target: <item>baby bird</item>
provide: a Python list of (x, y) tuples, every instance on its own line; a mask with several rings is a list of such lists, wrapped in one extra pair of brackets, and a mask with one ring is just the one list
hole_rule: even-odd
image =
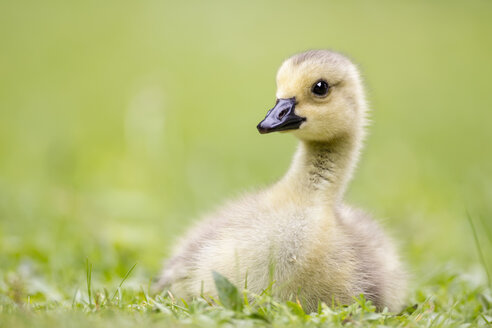
[(375, 221), (366, 214), (343, 203), (343, 196), (357, 161), (362, 144), (368, 109), (358, 68), (342, 54), (326, 50), (314, 50), (295, 55), (284, 61), (277, 74), (277, 102), (256, 128), (263, 134), (278, 131), (291, 132), (300, 142), (289, 169), (283, 178), (270, 187), (228, 203), (215, 213), (207, 217), (191, 230), (178, 246), (173, 257), (166, 262), (158, 283), (160, 289), (168, 288), (175, 296), (187, 299), (200, 295), (217, 296), (212, 274), (215, 271), (226, 277), (237, 286), (244, 286), (246, 278), (248, 290), (258, 294), (268, 287), (273, 278), (274, 283), (273, 294), (281, 300), (299, 299), (307, 312), (316, 310), (319, 302), (349, 304), (362, 293), (380, 309), (386, 307), (391, 311), (399, 311), (402, 307), (405, 295), (406, 277), (393, 245)]

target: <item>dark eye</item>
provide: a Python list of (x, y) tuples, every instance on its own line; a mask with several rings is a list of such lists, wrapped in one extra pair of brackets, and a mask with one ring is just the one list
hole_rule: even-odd
[(322, 97), (327, 95), (329, 90), (329, 86), (328, 83), (322, 80), (318, 81), (312, 86), (311, 92), (312, 91), (316, 96)]

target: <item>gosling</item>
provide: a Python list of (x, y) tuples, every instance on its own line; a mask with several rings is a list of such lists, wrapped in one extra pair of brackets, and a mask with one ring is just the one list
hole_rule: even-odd
[(178, 298), (189, 299), (202, 295), (217, 297), (212, 272), (216, 271), (226, 277), (237, 286), (245, 286), (254, 293), (261, 293), (274, 281), (273, 295), (282, 300), (299, 299), (307, 312), (315, 310), (320, 302), (343, 305), (352, 303), (361, 293), (380, 310), (386, 308), (394, 312), (401, 310), (405, 296), (406, 276), (393, 244), (370, 216), (343, 203), (343, 196), (357, 161), (364, 137), (368, 109), (358, 68), (342, 54), (326, 50), (314, 50), (295, 55), (283, 62), (277, 74), (276, 104), (256, 128), (263, 134), (279, 131), (291, 132), (300, 142), (289, 169), (283, 178), (271, 187), (230, 202), (200, 222), (182, 241), (175, 250), (174, 255), (166, 262), (157, 285), (158, 290), (167, 289)]

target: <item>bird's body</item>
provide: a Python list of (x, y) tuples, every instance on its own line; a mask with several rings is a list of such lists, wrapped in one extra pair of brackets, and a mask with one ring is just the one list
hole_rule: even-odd
[(392, 243), (373, 220), (361, 211), (352, 209), (343, 203), (343, 194), (357, 160), (363, 137), (367, 110), (362, 87), (357, 69), (348, 59), (336, 53), (327, 51), (311, 51), (293, 57), (284, 62), (277, 76), (277, 103), (258, 127), (261, 133), (279, 130), (291, 130), (301, 141), (290, 168), (285, 176), (271, 187), (230, 202), (200, 222), (182, 241), (166, 264), (159, 282), (160, 287), (168, 287), (177, 297), (189, 298), (203, 294), (213, 296), (217, 295), (212, 275), (215, 270), (239, 286), (247, 285), (250, 291), (260, 293), (274, 281), (274, 294), (281, 299), (300, 299), (307, 310), (314, 310), (319, 302), (346, 304), (353, 302), (353, 298), (363, 294), (379, 308), (387, 307), (395, 312), (401, 308), (405, 290), (405, 276)]

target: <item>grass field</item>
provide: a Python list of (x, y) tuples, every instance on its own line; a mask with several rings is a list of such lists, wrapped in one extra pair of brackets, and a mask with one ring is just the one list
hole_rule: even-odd
[[(492, 99), (490, 78), (492, 74), (492, 3), (488, 1), (343, 1), (174, 1), (2, 1), (0, 10), (0, 327), (63, 326), (77, 327), (128, 326), (234, 326), (368, 326), (453, 327), (490, 326), (492, 321), (492, 291), (487, 272), (492, 272)], [(288, 135), (258, 135), (255, 126), (274, 102), (276, 70), (285, 57), (309, 48), (332, 48), (347, 54), (360, 64), (368, 89), (373, 122), (359, 168), (346, 198), (379, 218), (389, 233), (397, 240), (412, 277), (408, 308), (400, 314), (378, 313), (361, 298), (351, 307), (337, 308), (321, 305), (318, 313), (307, 314), (295, 303), (279, 303), (266, 292), (249, 305), (242, 302), (242, 289), (216, 301), (224, 306), (209, 306), (203, 299), (186, 305), (165, 295), (149, 296), (149, 285), (175, 240), (198, 216), (237, 194), (275, 181), (286, 170), (297, 141)]]

